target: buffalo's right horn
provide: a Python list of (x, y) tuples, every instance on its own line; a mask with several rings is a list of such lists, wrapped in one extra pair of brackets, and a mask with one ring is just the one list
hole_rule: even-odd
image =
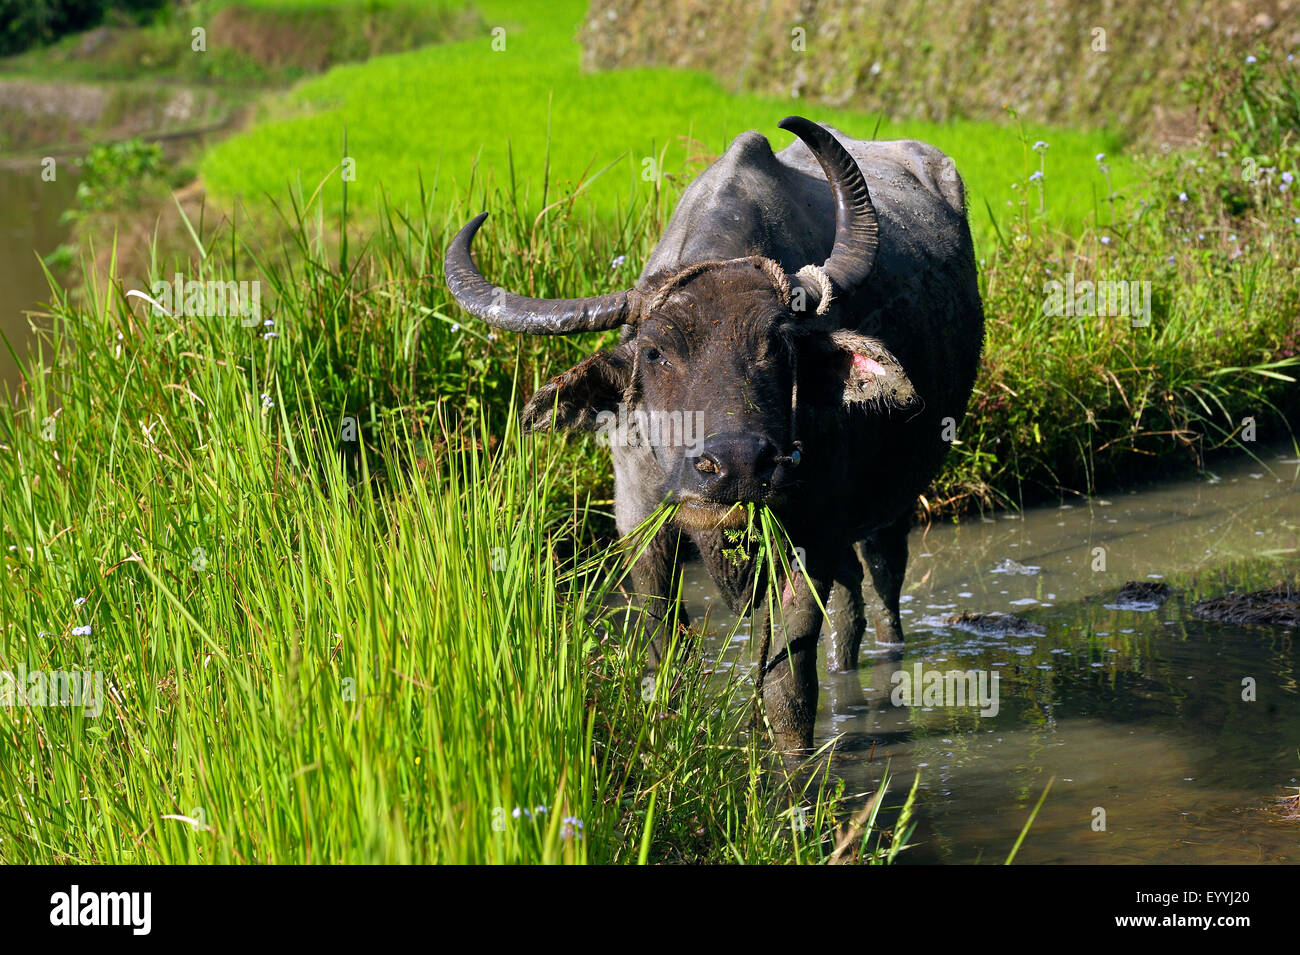
[(535, 299), (509, 293), (486, 280), (476, 268), (471, 255), (471, 243), (488, 214), (484, 211), (463, 227), (450, 244), (445, 254), (444, 273), (448, 288), (462, 308), (494, 327), (529, 334), (564, 334), (611, 329), (629, 323), (636, 311), (636, 291), (630, 290), (583, 299)]

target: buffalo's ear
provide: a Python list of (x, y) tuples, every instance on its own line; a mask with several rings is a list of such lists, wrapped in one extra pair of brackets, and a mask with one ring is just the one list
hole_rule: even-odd
[(567, 429), (593, 431), (599, 427), (598, 416), (603, 412), (616, 413), (619, 402), (623, 400), (633, 373), (633, 348), (621, 345), (615, 349), (596, 353), (546, 383), (533, 394), (523, 409), (522, 420), (525, 429), (534, 431)]
[[(809, 343), (814, 370), (812, 378), (824, 384), (817, 391), (822, 400), (841, 400), (845, 406), (873, 406), (881, 409), (906, 408), (921, 401), (901, 364), (879, 340), (852, 331), (840, 329)], [(801, 382), (811, 376), (803, 374), (801, 369)]]

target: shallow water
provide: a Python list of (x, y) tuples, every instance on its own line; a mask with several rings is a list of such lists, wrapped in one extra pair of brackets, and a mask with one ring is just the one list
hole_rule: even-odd
[[(42, 181), (39, 161), (32, 159), (19, 167), (0, 164), (0, 331), (20, 356), (26, 351), (29, 334), (28, 320), (24, 312), (50, 299), (49, 285), (37, 257), (47, 255), (66, 239), (70, 229), (59, 221), (62, 214), (72, 204), (75, 194), (75, 168), (69, 160), (59, 160), (54, 182)], [(0, 342), (0, 383), (16, 384), (17, 368), (6, 348)]]
[[(1270, 453), (1217, 469), (1215, 475), (1085, 502), (914, 530), (903, 607), (907, 644), (899, 650), (866, 643), (857, 673), (826, 674), (823, 649), (817, 742), (839, 736), (832, 767), (854, 793), (873, 791), (888, 763), (895, 805), (919, 772), (919, 823), (905, 862), (1003, 862), (1049, 779), (1052, 789), (1017, 857), (1017, 862), (1126, 863), (1284, 862), (1300, 860), (1300, 824), (1280, 817), (1276, 802), (1300, 781), (1300, 673), (1292, 628), (1217, 624), (1191, 616), (1190, 605), (1203, 597), (1272, 585), (1300, 563), (1300, 463), (1291, 454)], [(900, 706), (890, 700), (895, 672), (923, 670), (978, 670), (999, 675), (997, 715), (981, 715), (976, 706)], [(695, 618), (710, 611), (709, 652), (721, 669), (751, 666), (743, 629), (723, 652), (731, 620), (698, 564), (688, 571), (687, 606)], [(962, 612), (1013, 612), (1043, 627), (1042, 636), (978, 636), (940, 624), (941, 617)], [(1175, 594), (1156, 610), (1115, 610), (1114, 595), (1126, 580), (1163, 579)], [(1256, 700), (1243, 701), (1245, 679), (1254, 680)]]

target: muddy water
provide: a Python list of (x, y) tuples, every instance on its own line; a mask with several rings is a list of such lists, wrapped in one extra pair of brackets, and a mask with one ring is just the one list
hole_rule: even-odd
[[(903, 792), (919, 773), (919, 821), (907, 862), (1003, 862), (1049, 779), (1052, 789), (1016, 860), (1028, 863), (1239, 863), (1300, 861), (1300, 823), (1281, 819), (1276, 801), (1300, 781), (1300, 673), (1293, 629), (1216, 624), (1191, 616), (1190, 605), (1202, 597), (1269, 585), (1300, 566), (1300, 464), (1291, 453), (1270, 453), (1223, 468), (1209, 478), (1161, 486), (1064, 507), (1050, 507), (914, 531), (903, 609), (908, 642), (900, 651), (866, 644), (858, 673), (826, 674), (823, 653), (818, 742), (838, 737), (833, 767), (855, 793), (874, 791), (887, 764)], [(974, 706), (894, 706), (895, 672), (976, 670), (999, 674), (997, 715), (981, 715)], [(722, 669), (751, 669), (744, 632), (728, 638), (729, 617), (698, 566), (688, 580), (687, 609), (712, 615), (710, 652)], [(966, 611), (1015, 613), (1040, 626), (1042, 635), (978, 636), (941, 624), (942, 617)], [(1176, 589), (1173, 597), (1155, 610), (1116, 609), (1115, 592), (1128, 580), (1162, 580)], [(1243, 680), (1254, 680), (1256, 701), (1243, 701)]]
[[(59, 222), (60, 216), (72, 203), (76, 186), (71, 161), (59, 160), (56, 179), (51, 182), (41, 181), (39, 161), (30, 160), (19, 167), (0, 164), (0, 331), (19, 355), (25, 353), (29, 334), (26, 310), (39, 309), (38, 303), (50, 300), (49, 286), (37, 257), (48, 254), (67, 239), (68, 228)], [(7, 349), (0, 343), (0, 389), (6, 384), (13, 388), (17, 380), (17, 369)]]

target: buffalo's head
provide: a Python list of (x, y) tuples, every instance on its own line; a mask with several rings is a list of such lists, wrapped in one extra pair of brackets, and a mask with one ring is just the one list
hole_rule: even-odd
[(902, 368), (880, 341), (838, 327), (834, 298), (851, 293), (870, 272), (876, 245), (876, 217), (860, 169), (830, 133), (808, 120), (792, 116), (780, 123), (807, 143), (825, 171), (837, 204), (834, 249), (822, 266), (809, 265), (791, 277), (773, 260), (755, 257), (700, 263), (649, 277), (634, 289), (588, 299), (538, 300), (510, 294), (486, 281), (473, 265), (469, 246), (487, 214), (479, 215), (459, 233), (447, 251), (445, 269), (449, 289), (464, 308), (496, 327), (535, 334), (563, 334), (623, 327), (623, 339), (615, 349), (596, 353), (539, 388), (524, 408), (524, 424), (534, 429), (564, 428), (596, 431), (612, 443), (643, 447), (652, 452), (683, 523), (694, 527), (733, 527), (746, 520), (738, 503), (759, 502), (779, 508), (807, 466), (817, 466), (816, 455), (835, 455), (835, 447), (806, 453), (799, 438), (796, 409), (819, 408), (832, 415), (847, 406), (902, 407), (916, 396)]

